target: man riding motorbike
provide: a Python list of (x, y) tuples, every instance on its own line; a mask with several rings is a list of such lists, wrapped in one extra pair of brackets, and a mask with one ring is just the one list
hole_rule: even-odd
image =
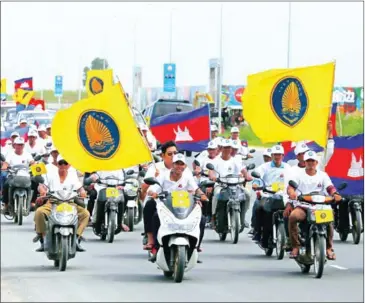
[(31, 130), (28, 133), (28, 141), (25, 145), (25, 150), (31, 154), (42, 155), (46, 154), (46, 150), (44, 145), (37, 140), (38, 136), (37, 131)]
[[(280, 145), (276, 145), (271, 149), (272, 153), (272, 157), (273, 161), (265, 163), (259, 166), (255, 171), (260, 174), (261, 178), (265, 183), (266, 186), (268, 187), (276, 185), (278, 190), (277, 195), (284, 195), (285, 181), (285, 175), (290, 167), (287, 163), (283, 162), (284, 154), (284, 148)], [(263, 248), (268, 248), (268, 242), (270, 234), (272, 230), (272, 213), (270, 205), (272, 201), (265, 197), (258, 197), (259, 203), (256, 207), (256, 215), (255, 236), (251, 239), (256, 242), (261, 242)], [(260, 187), (255, 181), (252, 187)], [(260, 180), (257, 181), (261, 184)]]
[(46, 146), (46, 144), (50, 142), (51, 143), (53, 144), (52, 137), (47, 134), (47, 130), (45, 126), (43, 125), (39, 125), (38, 130), (39, 137), (39, 141), (42, 142), (43, 145)]
[[(215, 163), (215, 170), (221, 178), (231, 174), (238, 175), (242, 175), (248, 181), (254, 180), (247, 172), (246, 168), (238, 164), (236, 160), (231, 156), (233, 143), (231, 139), (223, 139), (221, 145), (222, 143), (222, 152)], [(214, 190), (212, 205), (212, 228), (215, 229), (216, 210), (218, 202), (218, 198), (222, 189), (222, 186), (216, 184)], [(218, 177), (214, 171), (209, 171), (209, 177), (212, 181), (216, 181)], [(250, 194), (246, 188), (244, 188), (246, 199), (246, 204), (250, 204)], [(241, 222), (245, 222), (245, 216), (248, 205), (245, 211), (241, 212)]]
[[(315, 152), (309, 151), (304, 154), (304, 160), (306, 164), (306, 168), (300, 173), (296, 175), (293, 179), (298, 185), (297, 191), (304, 195), (313, 192), (319, 192), (328, 194), (334, 197), (335, 201), (340, 201), (342, 198), (334, 186), (327, 173), (317, 169), (318, 165), (318, 158)], [(300, 243), (298, 237), (298, 229), (297, 222), (303, 222), (307, 216), (306, 208), (309, 207), (295, 200), (297, 199), (297, 193), (295, 189), (288, 184), (287, 192), (290, 199), (295, 201), (293, 204), (287, 204), (284, 215), (289, 216), (289, 234), (292, 246), (291, 258), (295, 258), (298, 256)], [(333, 249), (333, 235), (334, 231), (332, 223), (328, 229), (327, 246), (326, 251), (328, 260), (335, 260), (336, 258)], [(311, 252), (307, 252), (308, 255)]]
[[(173, 191), (186, 191), (200, 195), (201, 195), (201, 201), (206, 201), (208, 200), (205, 194), (200, 190), (193, 177), (192, 172), (183, 174), (187, 166), (185, 156), (181, 154), (176, 154), (173, 158), (173, 166), (171, 171), (160, 174), (157, 178), (157, 180), (162, 187), (162, 191), (166, 191), (170, 193)], [(156, 211), (153, 216), (152, 224), (153, 228), (153, 234), (154, 234), (151, 253), (154, 255), (157, 253), (157, 236), (158, 230), (160, 226), (160, 221)], [(202, 214), (200, 225), (200, 235), (199, 242), (197, 246), (199, 253), (201, 250), (200, 246), (204, 235), (205, 223), (205, 218)], [(161, 192), (161, 188), (157, 185), (153, 185), (148, 191), (148, 195), (155, 199), (157, 198), (159, 193)], [(201, 205), (200, 201), (199, 203), (200, 207)]]
[[(10, 153), (8, 153), (6, 157), (6, 161), (2, 164), (2, 168), (0, 169), (4, 170), (15, 165), (20, 165), (20, 164), (24, 165), (29, 166), (35, 162), (32, 156), (28, 152), (24, 150), (25, 143), (23, 138), (19, 137), (17, 137), (14, 141), (14, 151)], [(9, 178), (8, 178), (3, 186), (3, 197), (4, 209), (4, 213), (8, 213), (9, 193)]]
[[(40, 252), (45, 250), (43, 241), (46, 231), (46, 225), (45, 218), (51, 214), (52, 205), (49, 200), (45, 201), (43, 197), (45, 197), (48, 191), (56, 191), (61, 190), (64, 188), (72, 190), (77, 190), (81, 198), (86, 198), (86, 193), (76, 175), (70, 171), (70, 164), (60, 155), (58, 155), (57, 161), (58, 171), (52, 170), (47, 173), (44, 184), (40, 184), (38, 188), (40, 195), (38, 202), (43, 205), (37, 208), (34, 218), (37, 236), (32, 240), (35, 242), (40, 241), (41, 245), (36, 251)], [(75, 198), (75, 205), (77, 209), (78, 219), (78, 225), (77, 234), (78, 240), (77, 247), (77, 251), (85, 251), (80, 245), (84, 229), (87, 227), (89, 218), (89, 213), (84, 207), (80, 206), (82, 204)], [(43, 202), (47, 202), (44, 205)]]

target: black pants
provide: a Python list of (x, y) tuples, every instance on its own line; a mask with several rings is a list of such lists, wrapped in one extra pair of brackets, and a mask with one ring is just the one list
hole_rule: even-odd
[(265, 202), (266, 198), (262, 198), (264, 199), (261, 199), (259, 204), (256, 209), (256, 224), (255, 229), (258, 234), (262, 236), (262, 243), (264, 247), (268, 247), (268, 239), (272, 232), (273, 220), (272, 221), (273, 212), (271, 211), (267, 211), (264, 207)]
[(87, 206), (87, 209), (91, 217), (92, 215), (95, 203), (97, 196), (97, 191), (94, 189), (90, 189), (89, 191), (88, 189), (89, 199)]
[(145, 233), (148, 233), (153, 232), (153, 222), (152, 224), (153, 217), (157, 210), (156, 207), (156, 203), (154, 199), (148, 199), (143, 210), (143, 217)]
[[(156, 211), (152, 218), (153, 234), (154, 238), (155, 246), (158, 246), (158, 243), (157, 236), (160, 225), (160, 221), (157, 213)], [(200, 223), (200, 231), (199, 242), (197, 246), (199, 249), (202, 242), (204, 235), (205, 228), (206, 222), (206, 217), (203, 215), (202, 215)]]

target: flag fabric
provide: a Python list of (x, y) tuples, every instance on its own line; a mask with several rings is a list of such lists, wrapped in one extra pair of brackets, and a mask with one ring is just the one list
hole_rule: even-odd
[(348, 195), (364, 195), (364, 134), (358, 134), (360, 135), (353, 136), (335, 137), (335, 148), (334, 153), (326, 167), (326, 171), (334, 184), (336, 186), (343, 182), (347, 182), (347, 187), (341, 191), (341, 194)]
[(28, 139), (28, 135), (29, 127), (24, 127), (26, 128), (16, 128), (11, 130), (5, 131), (1, 131), (0, 137), (1, 139), (1, 146), (3, 146), (4, 147), (7, 140), (10, 140), (12, 131), (13, 132), (18, 132), (21, 138), (22, 137), (26, 142)]
[(17, 91), (18, 89), (29, 90), (33, 90), (33, 78), (31, 77), (27, 77), (29, 78), (25, 78), (19, 79), (14, 81), (14, 90)]
[(330, 119), (332, 123), (332, 130), (333, 128), (332, 132), (334, 137), (338, 136), (337, 135), (336, 125), (336, 121), (337, 107), (338, 103), (333, 103), (332, 106), (331, 110), (331, 114)]
[[(286, 141), (281, 143), (284, 149), (285, 161), (293, 160), (296, 159), (296, 156), (294, 152), (296, 146), (296, 142), (288, 141)], [(305, 142), (309, 149), (316, 152), (316, 153), (323, 152), (324, 150), (324, 148), (320, 146), (313, 141), (302, 141)]]
[(6, 101), (7, 97), (7, 82), (5, 78), (3, 79), (1, 79), (0, 90), (0, 95), (1, 101)]
[(153, 118), (150, 122), (150, 129), (153, 134), (160, 143), (164, 143), (171, 140), (176, 142), (177, 145), (180, 150), (200, 152), (206, 149), (210, 140), (210, 114), (209, 105), (206, 105), (198, 109), (187, 112), (172, 113), (158, 118)]
[(13, 98), (14, 98), (15, 101), (26, 106), (28, 105), (30, 101), (33, 97), (35, 93), (36, 92), (22, 89), (18, 89), (14, 94)]
[(325, 147), (327, 140), (327, 124), (332, 102), (332, 94), (334, 78), (335, 62), (321, 65), (307, 67), (266, 71), (262, 73), (251, 75), (247, 78), (247, 88), (242, 97), (244, 113), (245, 118), (248, 122), (256, 135), (264, 143), (277, 142), (288, 140), (293, 141), (312, 140), (318, 143), (320, 146)]
[(89, 70), (87, 73), (87, 79), (85, 84), (88, 97), (88, 98), (100, 93), (111, 88), (113, 85), (113, 70), (111, 69), (108, 69), (104, 70)]
[(112, 86), (109, 90), (105, 90), (101, 93), (89, 98), (74, 103), (71, 107), (57, 111), (52, 123), (52, 135), (53, 141), (62, 156), (74, 167), (82, 172), (102, 171), (111, 171), (131, 167), (135, 165), (152, 161), (152, 157), (150, 151), (138, 130), (135, 122), (119, 84)]
[(27, 109), (29, 110), (33, 110), (36, 106), (40, 105), (42, 109), (43, 110), (47, 109), (45, 107), (45, 101), (40, 99), (36, 99), (32, 98), (28, 104)]

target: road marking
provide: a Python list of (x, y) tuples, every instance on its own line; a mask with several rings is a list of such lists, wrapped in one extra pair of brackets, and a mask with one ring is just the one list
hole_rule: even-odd
[(332, 267), (336, 268), (340, 270), (347, 270), (349, 269), (338, 265), (329, 265)]

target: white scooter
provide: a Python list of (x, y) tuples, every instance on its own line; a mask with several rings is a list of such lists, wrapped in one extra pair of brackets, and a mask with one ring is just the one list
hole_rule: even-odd
[[(159, 229), (157, 239), (160, 246), (156, 258), (156, 262), (159, 268), (163, 270), (165, 276), (169, 277), (173, 276), (175, 282), (179, 283), (183, 280), (184, 273), (192, 269), (197, 264), (198, 258), (197, 246), (199, 241), (200, 229), (200, 223), (202, 214), (200, 206), (196, 204), (197, 197), (192, 195), (185, 191), (175, 191), (171, 193), (162, 192), (156, 200), (156, 206), (161, 225)], [(147, 178), (143, 181), (148, 185), (152, 185), (156, 184), (161, 186), (155, 178)], [(215, 184), (212, 182), (211, 187)]]

